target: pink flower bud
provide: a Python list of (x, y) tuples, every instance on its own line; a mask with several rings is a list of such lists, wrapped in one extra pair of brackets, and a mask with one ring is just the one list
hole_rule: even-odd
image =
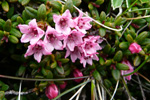
[(45, 92), (46, 96), (50, 99), (52, 99), (56, 97), (57, 97), (58, 93), (58, 89), (56, 85), (54, 84), (52, 84), (47, 87), (46, 88)]
[(135, 53), (139, 53), (142, 49), (140, 45), (136, 43), (131, 43), (133, 44), (130, 44), (129, 49), (133, 55), (134, 52)]
[(67, 84), (67, 82), (63, 82), (65, 83), (59, 85), (60, 87), (60, 89), (65, 89)]
[[(83, 75), (81, 71), (77, 69), (74, 69), (73, 76), (76, 77), (82, 77)], [(74, 81), (78, 83), (83, 80), (82, 78), (80, 79), (75, 79)]]

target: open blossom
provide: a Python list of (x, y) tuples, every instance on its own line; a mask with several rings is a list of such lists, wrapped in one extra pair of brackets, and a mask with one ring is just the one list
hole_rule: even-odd
[(41, 38), (42, 38), (45, 33), (44, 31), (37, 26), (36, 19), (34, 19), (30, 21), (29, 24), (30, 25), (20, 25), (22, 24), (18, 25), (18, 26), (20, 30), (23, 34), (21, 38), (21, 42), (26, 43), (30, 41), (30, 44), (34, 44)]
[(79, 16), (74, 19), (75, 25), (76, 23), (75, 27), (76, 29), (84, 33), (86, 33), (86, 29), (87, 30), (91, 28), (93, 26), (89, 23), (93, 20), (89, 17), (83, 17), (83, 12), (81, 11), (79, 11)]
[(69, 47), (67, 48), (71, 50), (69, 51), (74, 51), (75, 46), (77, 46), (77, 45), (82, 43), (83, 41), (82, 40), (82, 36), (83, 38), (84, 34), (74, 29), (74, 30), (71, 31), (69, 35), (65, 37), (64, 42), (64, 47)]
[(52, 85), (47, 86), (45, 92), (46, 96), (50, 99), (52, 99), (56, 97), (57, 97), (58, 93), (59, 93), (58, 90), (57, 86), (54, 84), (50, 84)]
[(79, 48), (78, 47), (77, 45), (74, 49), (74, 51), (70, 51), (70, 49), (66, 47), (66, 51), (67, 49), (66, 53), (65, 58), (69, 56), (70, 55), (72, 62), (74, 62), (78, 59), (76, 58), (80, 59), (81, 57), (81, 52)]
[[(134, 69), (130, 62), (127, 60), (123, 60), (122, 63), (127, 65), (128, 67), (129, 65), (129, 70), (121, 70), (121, 75), (129, 74), (130, 73), (134, 71)], [(130, 75), (128, 76), (123, 77), (128, 80), (131, 80), (132, 75)]]
[(70, 18), (72, 18), (71, 14), (69, 10), (67, 10), (61, 15), (63, 16), (59, 15), (53, 15), (53, 19), (55, 23), (55, 27), (57, 31), (63, 33), (65, 35), (69, 35), (71, 30), (70, 26), (71, 27), (74, 27), (74, 23), (72, 19)]
[(100, 37), (98, 36), (89, 36), (85, 38), (84, 39), (84, 40), (82, 44), (81, 45), (82, 50), (85, 56), (89, 56), (95, 54), (97, 54), (97, 50), (101, 50), (102, 49), (98, 43), (101, 43), (99, 42), (98, 42)]
[(93, 62), (93, 60), (97, 60), (98, 62), (99, 59), (96, 54), (94, 54), (90, 56), (85, 56), (83, 53), (80, 60), (80, 63), (82, 63), (84, 68), (85, 66), (86, 68), (86, 63), (90, 64), (91, 66)]
[(55, 47), (56, 50), (62, 50), (63, 48), (62, 41), (61, 43), (62, 38), (61, 34), (58, 32), (53, 28), (49, 26), (48, 27), (46, 31), (46, 34), (44, 40), (46, 44), (45, 44), (47, 48), (49, 51), (53, 51)]
[[(76, 77), (82, 77), (83, 76), (82, 72), (78, 69), (74, 69), (73, 72), (73, 76)], [(82, 81), (84, 79), (80, 78), (82, 79), (75, 79), (74, 81), (78, 83)]]
[(33, 54), (34, 54), (34, 59), (38, 61), (36, 62), (40, 62), (42, 57), (42, 55), (47, 55), (51, 54), (51, 51), (48, 50), (45, 45), (45, 44), (46, 43), (41, 40), (39, 40), (36, 44), (32, 44), (28, 46), (28, 49), (26, 53), (25, 52), (25, 57), (29, 56)]
[(129, 49), (133, 55), (134, 52), (135, 53), (139, 53), (142, 49), (140, 45), (136, 43), (131, 43), (133, 44), (130, 44)]

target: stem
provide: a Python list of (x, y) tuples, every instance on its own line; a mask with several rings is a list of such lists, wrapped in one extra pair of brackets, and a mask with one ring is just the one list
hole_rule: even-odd
[(120, 16), (124, 14), (133, 6), (134, 6), (134, 4), (139, 0), (134, 1), (124, 12), (123, 12)]
[(126, 20), (139, 19), (150, 17), (150, 15), (146, 15), (148, 16), (144, 16), (132, 18), (126, 18)]
[(138, 75), (137, 76), (137, 80), (138, 78), (139, 85), (143, 99), (143, 100), (147, 100), (146, 99), (142, 86), (139, 84), (142, 84)]
[(133, 74), (139, 70), (147, 61), (150, 57), (149, 55), (148, 58), (137, 68), (132, 72), (124, 75), (122, 76), (128, 76)]
[(0, 75), (1, 78), (5, 78), (10, 79), (19, 80), (32, 81), (60, 81), (71, 80), (85, 78), (89, 78), (90, 76), (76, 77), (72, 78), (68, 78), (56, 79), (48, 79), (34, 78), (27, 78), (17, 77), (4, 75)]
[(119, 84), (119, 80), (117, 80), (116, 86), (113, 94), (110, 100), (112, 100), (114, 98), (114, 94), (115, 95)]
[(92, 80), (88, 80), (84, 82), (79, 84), (80, 85), (77, 85), (74, 87), (70, 89), (65, 91), (57, 96), (57, 97), (53, 99), (51, 100), (55, 100), (68, 93), (76, 89), (77, 88), (78, 88), (83, 85), (86, 84)]
[[(83, 84), (79, 89), (69, 100), (72, 100), (81, 90), (82, 92), (82, 90), (86, 84)], [(88, 78), (88, 80), (89, 80), (89, 79)]]
[(143, 75), (138, 72), (136, 73), (141, 76), (143, 78), (150, 83), (150, 80)]
[(126, 88), (127, 93), (129, 97), (129, 100), (132, 100), (132, 98), (130, 94), (129, 90), (124, 79), (122, 78), (123, 83), (125, 88)]
[[(150, 9), (150, 8), (140, 8), (142, 9), (133, 10), (128, 12), (133, 12), (137, 11), (146, 10)], [(126, 11), (126, 13), (127, 13), (127, 12)], [(125, 13), (124, 12), (124, 14), (125, 14)]]
[(100, 99), (101, 100), (103, 100), (101, 95), (100, 88), (98, 84), (98, 82), (96, 83), (98, 92)]
[(112, 96), (108, 89), (101, 83), (99, 81), (100, 84), (106, 91), (110, 97)]

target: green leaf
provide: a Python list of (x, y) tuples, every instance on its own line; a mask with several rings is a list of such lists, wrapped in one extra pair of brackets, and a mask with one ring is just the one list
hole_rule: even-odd
[(148, 0), (140, 0), (142, 4), (143, 3), (148, 3), (150, 1)]
[(123, 1), (124, 0), (111, 0), (111, 5), (113, 8), (114, 11), (115, 9), (120, 7), (122, 5)]
[(112, 70), (112, 75), (115, 80), (119, 80), (120, 78), (120, 71), (116, 69), (114, 70)]

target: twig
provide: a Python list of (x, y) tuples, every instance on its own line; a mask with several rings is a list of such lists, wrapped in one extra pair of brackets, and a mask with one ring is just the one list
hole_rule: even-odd
[(147, 90), (149, 90), (150, 92), (150, 88), (149, 88), (142, 84), (140, 84), (135, 80), (132, 78), (131, 80), (140, 85)]
[(141, 84), (140, 86), (141, 82), (138, 75), (137, 76), (137, 80), (138, 78), (139, 85), (143, 99), (144, 100), (146, 100), (146, 98), (143, 90)]
[(120, 16), (122, 13), (122, 7), (120, 5), (119, 10), (119, 12), (116, 17)]
[(103, 100), (101, 95), (100, 88), (98, 84), (98, 82), (96, 83), (98, 92), (100, 99), (101, 100)]
[[(78, 90), (69, 100), (71, 100), (83, 89), (86, 84), (83, 84)], [(89, 79), (90, 78), (86, 79), (89, 80)]]
[(150, 83), (150, 80), (143, 75), (138, 72), (136, 73), (141, 76), (143, 78)]
[(19, 89), (18, 100), (20, 100), (21, 94), (20, 96), (22, 84), (22, 80), (21, 79)]
[(139, 32), (148, 26), (148, 24), (145, 25), (137, 31), (136, 37), (137, 35), (138, 37)]
[[(11, 91), (7, 91), (6, 90), (5, 95), (18, 95), (19, 93), (18, 91), (10, 90)], [(30, 90), (26, 92), (20, 92), (20, 96), (21, 95), (26, 95), (33, 92), (33, 89)]]
[(0, 75), (1, 78), (5, 78), (10, 79), (19, 80), (32, 81), (59, 81), (72, 80), (84, 78), (89, 78), (90, 76), (76, 77), (72, 78), (68, 78), (56, 79), (49, 79), (35, 78), (25, 78), (12, 76), (4, 75)]
[(119, 84), (119, 80), (117, 80), (116, 86), (113, 94), (110, 100), (112, 100), (113, 99), (116, 92)]
[(150, 15), (146, 15), (148, 16), (144, 16), (132, 18), (126, 18), (126, 20), (127, 20), (140, 19), (150, 17)]

